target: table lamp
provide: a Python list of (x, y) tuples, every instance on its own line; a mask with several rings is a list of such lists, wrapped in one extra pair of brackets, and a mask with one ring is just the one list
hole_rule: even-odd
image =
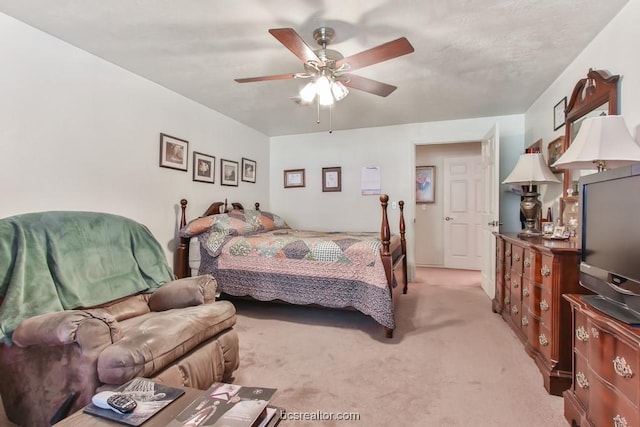
[(600, 172), (610, 168), (615, 168), (629, 165), (640, 161), (640, 146), (632, 137), (622, 116), (616, 115), (606, 115), (584, 119), (576, 136), (569, 147), (551, 167), (565, 169), (596, 169)]
[(542, 234), (536, 227), (537, 218), (541, 209), (541, 201), (538, 199), (539, 193), (533, 190), (533, 185), (537, 184), (560, 183), (548, 166), (542, 154), (540, 153), (527, 153), (520, 156), (514, 168), (507, 178), (503, 182), (503, 184), (513, 184), (528, 185), (528, 190), (523, 196), (520, 206), (521, 211), (525, 219), (525, 229), (517, 236), (522, 237), (534, 237)]

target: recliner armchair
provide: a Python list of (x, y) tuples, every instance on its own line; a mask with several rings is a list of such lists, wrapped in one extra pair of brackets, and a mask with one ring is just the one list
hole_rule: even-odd
[(137, 376), (152, 378), (161, 383), (205, 389), (214, 382), (228, 380), (239, 364), (237, 335), (233, 328), (236, 318), (234, 305), (227, 301), (215, 301), (216, 280), (208, 274), (174, 281), (161, 248), (146, 227), (125, 218), (104, 214), (77, 212), (48, 212), (0, 219), (0, 340), (0, 391), (6, 414), (11, 421), (23, 426), (49, 425), (51, 418), (69, 396), (73, 396), (69, 410), (74, 411), (87, 404), (97, 391), (115, 387)]

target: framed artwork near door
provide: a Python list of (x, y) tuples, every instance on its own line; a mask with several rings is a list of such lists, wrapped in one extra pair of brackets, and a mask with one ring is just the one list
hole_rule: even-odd
[(416, 203), (435, 203), (435, 166), (417, 166), (415, 175), (416, 183)]

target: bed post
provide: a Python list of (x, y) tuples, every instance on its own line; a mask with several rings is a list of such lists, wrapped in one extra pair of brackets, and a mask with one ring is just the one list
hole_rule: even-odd
[[(174, 273), (177, 279), (188, 277), (188, 272), (189, 238), (180, 237), (180, 241), (176, 250), (174, 265)], [(180, 230), (186, 225), (186, 207), (188, 203), (186, 199), (181, 199), (180, 202), (181, 207)]]
[(406, 229), (404, 216), (403, 212), (404, 206), (404, 201), (399, 201), (400, 215), (400, 221), (399, 228), (401, 239), (401, 246), (403, 258), (402, 260), (403, 278), (403, 294), (406, 294), (408, 290), (407, 261), (406, 250), (406, 240), (405, 235)]
[(387, 281), (391, 290), (392, 286), (393, 274), (392, 270), (393, 266), (392, 257), (390, 251), (390, 240), (391, 236), (389, 222), (388, 224), (387, 207), (389, 198), (387, 194), (380, 195), (380, 199), (382, 210), (382, 214), (381, 233), (380, 235), (382, 243), (382, 260), (385, 270)]

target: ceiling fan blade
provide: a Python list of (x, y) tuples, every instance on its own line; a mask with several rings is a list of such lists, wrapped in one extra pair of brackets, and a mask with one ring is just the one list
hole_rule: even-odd
[[(343, 74), (340, 79), (344, 85), (350, 88), (359, 90), (374, 94), (383, 97), (385, 97), (392, 93), (398, 87), (384, 83), (360, 76), (351, 74)], [(347, 78), (344, 81), (343, 78)]]
[(236, 82), (241, 83), (253, 82), (264, 81), (279, 80), (296, 78), (297, 74), (295, 73), (287, 73), (289, 74), (284, 74), (265, 76), (258, 77), (244, 78), (234, 79)]
[(404, 36), (400, 38), (348, 57), (341, 59), (336, 62), (336, 68), (338, 68), (344, 64), (349, 64), (348, 72), (358, 69), (414, 52), (414, 48)]
[(294, 54), (305, 63), (309, 61), (314, 61), (319, 64), (323, 64), (321, 60), (317, 56), (311, 47), (309, 47), (293, 28), (280, 28), (278, 29), (270, 29), (269, 32)]

